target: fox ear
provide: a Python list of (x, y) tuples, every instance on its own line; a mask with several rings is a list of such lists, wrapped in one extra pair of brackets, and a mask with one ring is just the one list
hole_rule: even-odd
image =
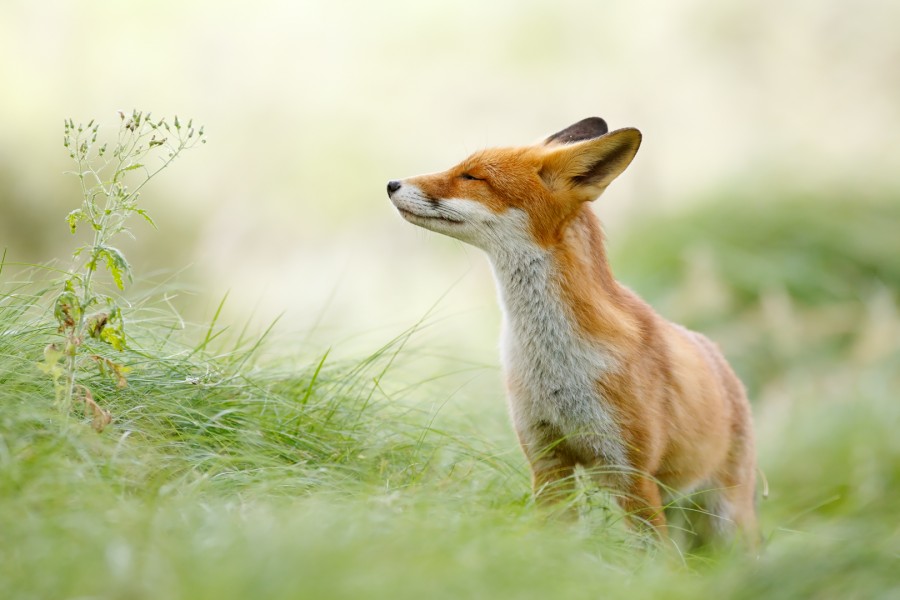
[(550, 136), (543, 141), (544, 145), (559, 144), (566, 144), (584, 140), (593, 139), (608, 133), (608, 127), (606, 123), (602, 118), (596, 117), (589, 117), (578, 122)]
[(633, 128), (623, 128), (596, 138), (560, 146), (551, 146), (545, 156), (540, 171), (540, 176), (551, 189), (571, 189), (579, 192), (579, 196), (586, 200), (594, 200), (620, 174), (626, 169), (638, 151), (642, 137), (640, 132)]

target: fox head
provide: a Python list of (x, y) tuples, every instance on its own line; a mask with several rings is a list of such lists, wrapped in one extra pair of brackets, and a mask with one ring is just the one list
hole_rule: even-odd
[(630, 164), (640, 145), (641, 135), (637, 129), (625, 128), (610, 132), (602, 118), (593, 117), (581, 121), (532, 146), (488, 149), (475, 153), (447, 171), (388, 182), (388, 196), (403, 218), (414, 224), (467, 242), (491, 253), (528, 243), (549, 247), (560, 241), (568, 224), (586, 202), (596, 199), (615, 178)]

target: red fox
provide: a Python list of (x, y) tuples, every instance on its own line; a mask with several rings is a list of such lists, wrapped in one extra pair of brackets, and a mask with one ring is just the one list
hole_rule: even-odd
[(705, 337), (664, 319), (639, 297), (614, 279), (606, 256), (602, 226), (589, 206), (632, 161), (643, 138), (636, 128), (609, 131), (604, 120), (595, 116), (581, 121), (532, 146), (490, 149), (475, 153), (447, 171), (387, 183), (389, 199), (406, 221), (479, 247), (490, 257), (504, 318), (501, 347), (510, 414), (521, 445), (531, 467), (534, 494), (539, 502), (557, 499), (571, 489), (578, 464), (613, 491), (634, 525), (648, 525), (664, 539), (668, 534), (664, 507), (688, 494), (703, 492), (707, 526), (699, 527), (721, 540), (736, 532), (752, 545), (756, 538), (755, 455), (750, 408), (744, 388), (714, 343)]

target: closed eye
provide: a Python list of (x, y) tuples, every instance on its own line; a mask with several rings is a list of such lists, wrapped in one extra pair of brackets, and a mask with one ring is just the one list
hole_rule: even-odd
[(469, 173), (464, 173), (459, 176), (461, 179), (473, 181), (483, 181), (483, 179), (475, 176)]

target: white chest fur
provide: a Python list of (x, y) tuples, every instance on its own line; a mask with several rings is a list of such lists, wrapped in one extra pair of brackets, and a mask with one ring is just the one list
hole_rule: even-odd
[(515, 252), (490, 253), (504, 316), (501, 349), (503, 366), (510, 383), (510, 411), (516, 428), (521, 434), (551, 425), (583, 459), (625, 466), (626, 457), (620, 432), (611, 409), (601, 396), (597, 384), (598, 379), (615, 367), (614, 362), (601, 343), (587, 339), (577, 329), (570, 310), (563, 301), (556, 269), (551, 254), (534, 245), (529, 248), (519, 246)]

